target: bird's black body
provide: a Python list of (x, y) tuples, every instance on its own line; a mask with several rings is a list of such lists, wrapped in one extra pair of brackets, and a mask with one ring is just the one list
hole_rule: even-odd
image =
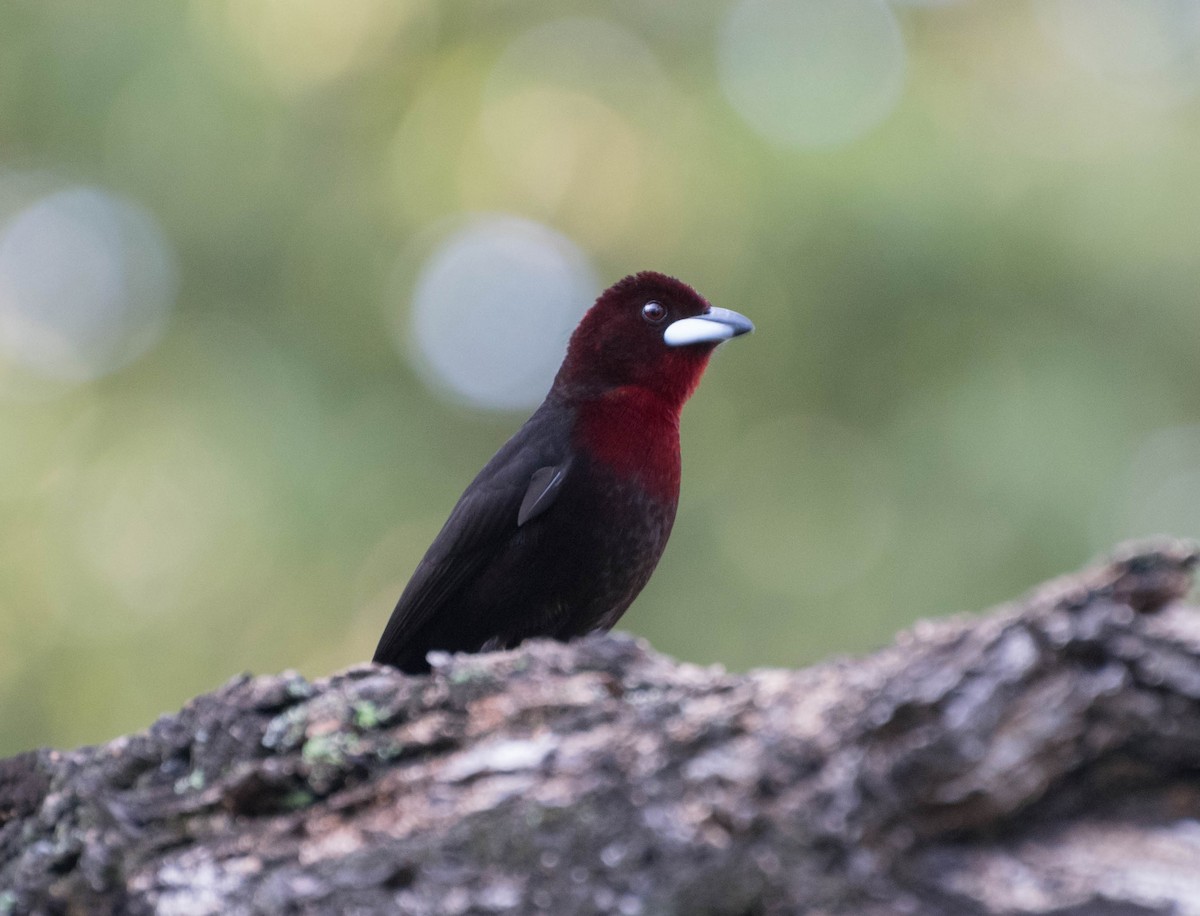
[(534, 635), (564, 639), (613, 626), (649, 579), (668, 541), (679, 495), (679, 413), (702, 374), (713, 349), (722, 341), (749, 331), (753, 325), (737, 313), (714, 308), (686, 284), (649, 271), (625, 278), (603, 293), (572, 335), (566, 356), (545, 401), (468, 486), (404, 590), (378, 644), (373, 660), (411, 672), (427, 671), (429, 650), (474, 651), (508, 648)]
[[(656, 500), (636, 481), (622, 478), (583, 453), (568, 454), (575, 412), (573, 407), (548, 400), (485, 466), (465, 492), (403, 591), (373, 658), (412, 673), (428, 670), (425, 654), (431, 650), (472, 652), (508, 648), (535, 634), (565, 639), (612, 626), (648, 581), (666, 545), (675, 516), (676, 503)], [(518, 516), (535, 473), (545, 467), (563, 471), (552, 506), (519, 526)]]

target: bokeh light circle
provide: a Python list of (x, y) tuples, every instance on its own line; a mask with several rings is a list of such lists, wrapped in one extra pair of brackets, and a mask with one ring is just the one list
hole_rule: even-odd
[[(518, 200), (522, 211), (572, 228), (595, 251), (628, 236), (638, 208), (645, 205), (645, 180), (655, 156), (653, 135), (661, 129), (673, 110), (671, 87), (654, 53), (641, 37), (605, 19), (569, 16), (540, 24), (516, 37), (497, 60), (484, 87), (479, 127), (490, 163), (464, 156), (462, 185), (467, 199), (482, 209), (506, 209)], [(500, 178), (508, 197), (495, 197), (495, 178)]]
[(1171, 105), (1192, 97), (1200, 90), (1200, 2), (1196, 0), (1039, 0), (1035, 7), (1042, 27), (1079, 66), (1114, 85), (1121, 86), (1144, 100)]
[(554, 86), (594, 95), (623, 110), (646, 113), (660, 110), (671, 98), (668, 81), (660, 63), (647, 43), (631, 31), (605, 19), (589, 17), (568, 17), (543, 23), (523, 33), (510, 43), (493, 67), (485, 89), (485, 101), (492, 102), (512, 93), (545, 86)]
[(253, 63), (267, 82), (287, 95), (321, 87), (376, 63), (403, 43), (405, 53), (415, 51), (409, 44), (413, 32), (424, 33), (433, 21), (437, 6), (425, 0), (340, 0), (334, 4), (320, 0), (211, 0), (191, 6), (192, 24), (219, 54), (231, 43), (245, 59)]
[(489, 409), (518, 410), (537, 404), (544, 396), (561, 361), (569, 334), (598, 291), (595, 274), (586, 256), (571, 240), (541, 224), (517, 217), (500, 216), (483, 219), (453, 234), (435, 251), (422, 268), (413, 293), (411, 331), (419, 355), (418, 365), (429, 383), (473, 405)]
[(884, 120), (899, 102), (905, 79), (906, 50), (895, 14), (883, 0), (741, 0), (729, 12), (720, 32), (718, 51), (719, 75), (723, 89), (732, 106), (756, 131), (774, 143), (791, 147), (828, 147), (842, 145), (860, 137)]
[(69, 382), (90, 381), (124, 367), (146, 352), (162, 336), (175, 290), (174, 254), (153, 217), (140, 207), (107, 192), (89, 188), (73, 188), (46, 195), (15, 214), (0, 232), (0, 357), (40, 377)]

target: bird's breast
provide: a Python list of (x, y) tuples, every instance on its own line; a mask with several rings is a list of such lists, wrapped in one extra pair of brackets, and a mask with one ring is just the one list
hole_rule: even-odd
[(673, 525), (677, 501), (657, 499), (636, 479), (616, 473), (598, 462), (584, 460), (572, 467), (573, 473), (552, 513), (547, 513), (547, 526), (530, 532), (554, 559), (552, 570), (538, 587), (549, 600), (528, 602), (545, 608), (545, 618), (559, 621), (551, 629), (562, 638), (611, 627), (648, 581), (666, 546)]
[(649, 392), (631, 386), (615, 390), (580, 406), (574, 433), (574, 447), (621, 480), (635, 484), (655, 501), (674, 507), (678, 500), (680, 480), (679, 412)]

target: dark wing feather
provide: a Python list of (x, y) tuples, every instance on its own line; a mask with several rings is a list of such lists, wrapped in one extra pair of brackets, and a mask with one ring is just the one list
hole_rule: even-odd
[(478, 574), (494, 552), (494, 546), (508, 530), (514, 530), (517, 506), (504, 498), (502, 493), (484, 491), (465, 494), (411, 577), (390, 618), (374, 654), (374, 662), (396, 664), (411, 652), (410, 640), (459, 589)]
[(553, 503), (557, 497), (566, 475), (566, 465), (543, 467), (534, 472), (525, 493), (518, 512), (517, 521), (518, 528), (545, 512)]
[(541, 409), (509, 440), (468, 487), (410, 579), (393, 612), (375, 650), (374, 662), (405, 667), (422, 664), (426, 648), (415, 644), (416, 637), (430, 620), (453, 602), (457, 594), (486, 568), (520, 524), (547, 510), (567, 473), (566, 461), (562, 461), (567, 435), (553, 435), (562, 424), (557, 416)]

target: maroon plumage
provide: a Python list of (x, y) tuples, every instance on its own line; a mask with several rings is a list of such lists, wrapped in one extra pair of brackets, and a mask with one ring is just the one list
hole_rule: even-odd
[(572, 334), (566, 357), (544, 402), (468, 486), (404, 590), (375, 651), (374, 660), (414, 673), (429, 669), (425, 654), (431, 650), (472, 652), (511, 647), (531, 636), (564, 639), (612, 627), (648, 581), (667, 543), (676, 512), (680, 477), (679, 415), (719, 342), (752, 330), (751, 322), (734, 312), (713, 308), (688, 285), (659, 273), (644, 272), (623, 279), (603, 293)]

